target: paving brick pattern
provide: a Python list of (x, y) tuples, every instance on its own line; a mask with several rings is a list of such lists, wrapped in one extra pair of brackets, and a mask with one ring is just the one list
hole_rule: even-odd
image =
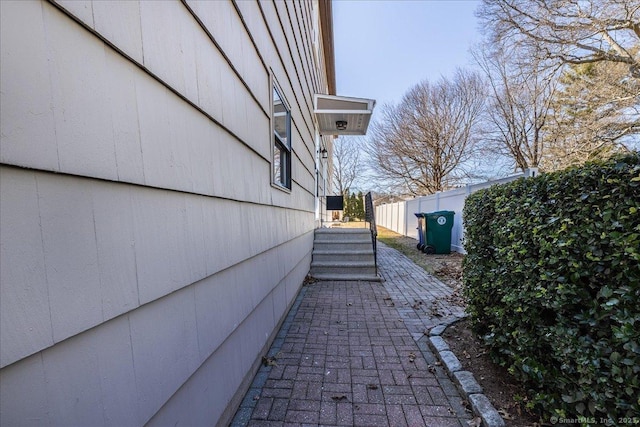
[(384, 286), (397, 307), (399, 313), (412, 336), (417, 340), (421, 338), (425, 332), (438, 325), (450, 322), (464, 316), (464, 308), (452, 303), (452, 290), (447, 286), (415, 264), (408, 258), (396, 250), (378, 242), (378, 256), (379, 272), (385, 280)]
[[(268, 354), (272, 362), (260, 368), (233, 421), (231, 426), (303, 426), (307, 425), (344, 426), (450, 426), (466, 427), (471, 415), (459, 393), (427, 346), (423, 333), (426, 327), (437, 324), (444, 316), (453, 316), (457, 313), (440, 300), (451, 293), (446, 286), (432, 278), (396, 251), (380, 244), (379, 267), (386, 282), (359, 282), (319, 281), (303, 288), (277, 336)], [(419, 310), (426, 304), (437, 304), (440, 315), (429, 316), (427, 310)], [(410, 272), (402, 271), (403, 267), (412, 268)]]

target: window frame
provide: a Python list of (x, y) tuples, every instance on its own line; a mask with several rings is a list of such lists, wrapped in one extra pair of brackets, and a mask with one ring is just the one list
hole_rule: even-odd
[[(291, 137), (292, 133), (292, 118), (291, 109), (284, 96), (282, 90), (274, 78), (272, 78), (271, 103), (271, 145), (272, 149), (271, 164), (271, 181), (272, 185), (279, 189), (290, 192), (292, 188), (292, 169), (291, 167), (293, 150)], [(282, 136), (276, 129), (276, 118), (280, 116), (285, 116), (286, 141), (283, 141)], [(284, 112), (276, 112), (276, 106), (277, 98), (284, 108)], [(276, 154), (279, 154), (279, 160), (276, 164)]]

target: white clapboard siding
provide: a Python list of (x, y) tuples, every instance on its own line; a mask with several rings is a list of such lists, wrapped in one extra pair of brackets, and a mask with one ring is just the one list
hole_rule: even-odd
[[(317, 194), (325, 195), (328, 167), (319, 165), (312, 103), (313, 93), (328, 93), (328, 81), (321, 47), (314, 44), (314, 1), (297, 2), (41, 0), (0, 2), (1, 81), (0, 202), (1, 277), (0, 314), (0, 411), (3, 425), (194, 425), (227, 423), (309, 270), (314, 232), (320, 218)], [(271, 184), (272, 164), (271, 93), (276, 80), (292, 113), (292, 186), (287, 192)], [(331, 149), (330, 137), (321, 144)]]

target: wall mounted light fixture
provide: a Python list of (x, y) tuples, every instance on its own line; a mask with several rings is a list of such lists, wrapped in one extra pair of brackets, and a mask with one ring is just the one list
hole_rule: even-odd
[(323, 159), (327, 159), (328, 157), (328, 150), (327, 152), (326, 148), (323, 148), (320, 153), (321, 153), (322, 160)]
[(342, 131), (347, 129), (347, 121), (342, 120), (338, 120), (337, 122), (336, 120), (336, 129)]

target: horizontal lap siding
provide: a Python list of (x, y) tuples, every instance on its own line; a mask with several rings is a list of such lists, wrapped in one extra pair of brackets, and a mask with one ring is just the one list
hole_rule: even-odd
[[(160, 424), (183, 416), (213, 423), (233, 406), (233, 399), (294, 298), (309, 267), (314, 225), (315, 164), (314, 131), (311, 101), (321, 76), (308, 57), (311, 47), (297, 34), (310, 6), (247, 2), (35, 2), (2, 2), (2, 143), (0, 153), (2, 268), (0, 390), (3, 421), (18, 425), (34, 419), (46, 424), (139, 425), (151, 419)], [(293, 185), (290, 194), (273, 187), (271, 181), (270, 75), (276, 77), (293, 112)]]

